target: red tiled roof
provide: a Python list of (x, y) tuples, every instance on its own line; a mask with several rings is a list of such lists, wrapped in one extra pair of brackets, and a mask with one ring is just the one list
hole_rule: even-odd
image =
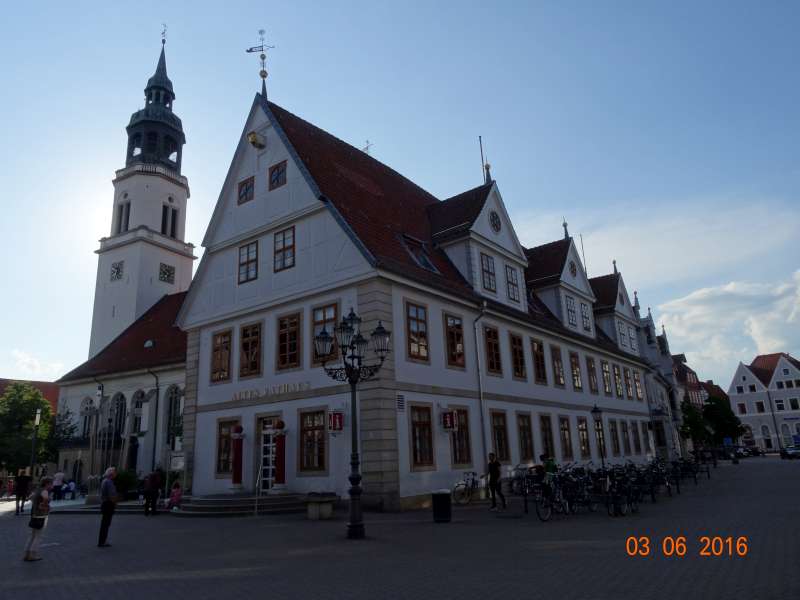
[(606, 275), (595, 277), (589, 279), (592, 289), (596, 298), (595, 307), (599, 310), (613, 308), (616, 306), (619, 287), (619, 273), (612, 273)]
[(756, 356), (749, 366), (750, 370), (761, 380), (764, 385), (769, 385), (780, 358), (783, 357), (800, 370), (800, 362), (789, 354), (783, 352), (775, 353)]
[[(374, 259), (377, 267), (385, 268), (413, 278), (442, 285), (472, 294), (472, 289), (451, 262), (444, 252), (433, 247), (431, 227), (426, 209), (439, 202), (435, 197), (392, 169), (363, 152), (271, 102), (267, 102), (268, 107), (323, 196), (323, 200), (330, 201)], [(433, 264), (440, 273), (435, 274), (419, 265), (409, 252), (403, 242), (404, 235), (423, 242)]]
[(567, 258), (570, 245), (570, 239), (566, 238), (525, 250), (525, 254), (528, 261), (528, 266), (525, 270), (526, 282), (533, 287), (538, 287), (557, 282), (560, 278)]
[(728, 396), (725, 391), (712, 381), (708, 381), (704, 382), (699, 382), (700, 387), (704, 389), (709, 396), (710, 397), (719, 398), (724, 400), (728, 400)]
[(4, 394), (7, 387), (13, 383), (23, 383), (32, 385), (34, 388), (38, 389), (49, 403), (54, 414), (57, 410), (57, 406), (59, 394), (59, 387), (58, 383), (27, 380), (9, 379), (0, 379), (0, 397)]
[(427, 211), (431, 226), (431, 231), (439, 242), (453, 237), (470, 229), (479, 215), (484, 206), (493, 182), (489, 182), (435, 204), (428, 205)]
[[(185, 297), (186, 292), (164, 296), (146, 312), (96, 355), (59, 379), (57, 383), (62, 383), (104, 375), (157, 367), (172, 364), (184, 363), (186, 359), (187, 334), (174, 325), (175, 320)], [(152, 341), (152, 347), (145, 348), (146, 341)]]

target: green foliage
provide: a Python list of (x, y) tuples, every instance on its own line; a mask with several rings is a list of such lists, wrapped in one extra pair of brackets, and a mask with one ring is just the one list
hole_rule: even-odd
[(37, 463), (47, 460), (49, 450), (47, 444), (51, 431), (51, 411), (49, 402), (45, 399), (39, 390), (26, 383), (12, 383), (0, 398), (0, 462), (5, 463), (7, 469), (14, 472), (29, 465), (32, 439), (36, 410), (41, 408), (41, 418), (37, 438)]
[(703, 418), (713, 431), (712, 440), (716, 445), (721, 445), (726, 437), (730, 437), (734, 440), (744, 434), (745, 430), (739, 419), (732, 411), (729, 402), (722, 398), (710, 397), (703, 408)]
[(681, 403), (682, 423), (680, 430), (681, 435), (685, 438), (690, 439), (696, 444), (701, 444), (710, 440), (710, 434), (707, 428), (702, 412), (693, 405), (687, 399)]

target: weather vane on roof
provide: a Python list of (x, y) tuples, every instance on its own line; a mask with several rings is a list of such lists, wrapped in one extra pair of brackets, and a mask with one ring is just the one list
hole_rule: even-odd
[(246, 50), (247, 53), (260, 53), (259, 57), (261, 64), (261, 69), (259, 74), (262, 80), (262, 94), (266, 99), (266, 86), (265, 81), (268, 75), (265, 64), (266, 58), (266, 50), (274, 48), (276, 46), (270, 46), (265, 44), (265, 30), (261, 28), (258, 32), (260, 37), (260, 45), (251, 47)]
[(162, 32), (161, 30), (162, 45), (165, 45), (166, 39), (167, 27), (166, 23), (162, 23)]

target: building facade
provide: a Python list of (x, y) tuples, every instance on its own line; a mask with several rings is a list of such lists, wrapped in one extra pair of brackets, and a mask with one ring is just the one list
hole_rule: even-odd
[(775, 353), (756, 356), (748, 366), (740, 362), (728, 389), (732, 412), (738, 416), (746, 430), (741, 442), (748, 446), (756, 445), (766, 451), (776, 451), (783, 447), (794, 445), (794, 436), (800, 435), (800, 361), (787, 353)]

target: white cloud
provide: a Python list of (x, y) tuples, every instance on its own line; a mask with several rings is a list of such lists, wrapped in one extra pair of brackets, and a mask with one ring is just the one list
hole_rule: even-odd
[(24, 379), (49, 381), (54, 380), (63, 374), (63, 364), (59, 362), (45, 362), (25, 351), (14, 348), (11, 352), (11, 357), (14, 363), (12, 367), (14, 371), (11, 375), (13, 378)]
[(666, 327), (671, 349), (675, 352), (684, 352), (702, 379), (713, 378), (726, 388), (739, 361), (748, 363), (757, 354), (785, 351), (797, 354), (800, 347), (800, 269), (787, 280), (771, 283), (756, 283), (744, 281), (735, 281), (719, 286), (698, 289), (683, 297), (663, 303), (658, 308), (658, 316)]
[[(611, 272), (613, 259), (617, 260), (629, 289), (640, 289), (696, 279), (743, 263), (752, 258), (772, 253), (793, 242), (800, 227), (800, 211), (778, 201), (754, 198), (746, 200), (701, 199), (679, 202), (669, 201), (620, 204), (565, 214), (570, 231), (580, 249), (578, 234), (582, 233), (590, 277)], [(535, 211), (516, 211), (512, 216), (522, 245), (533, 246), (559, 239), (562, 233), (560, 228), (562, 213)]]

